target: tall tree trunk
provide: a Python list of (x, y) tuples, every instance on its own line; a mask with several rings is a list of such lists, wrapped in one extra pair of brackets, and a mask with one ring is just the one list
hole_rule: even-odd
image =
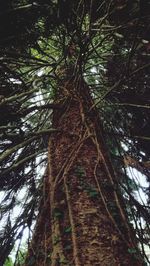
[(115, 175), (107, 152), (103, 135), (99, 116), (94, 106), (86, 84), (81, 80), (75, 81), (71, 80), (62, 84), (59, 89), (60, 96), (67, 97), (62, 111), (55, 110), (53, 116), (53, 126), (61, 132), (55, 133), (49, 138), (48, 157), (48, 169), (45, 175), (44, 180), (45, 187), (36, 228), (25, 265), (49, 265), (54, 266), (59, 265), (92, 266), (96, 265), (109, 266), (129, 265), (141, 266), (142, 262), (140, 258), (135, 240), (134, 233), (130, 227), (126, 217), (122, 200)]

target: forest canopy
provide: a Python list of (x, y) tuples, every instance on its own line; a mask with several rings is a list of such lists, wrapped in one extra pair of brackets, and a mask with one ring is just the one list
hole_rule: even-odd
[[(70, 1), (66, 0), (24, 0), (20, 1), (14, 0), (0, 1), (0, 155), (0, 226), (0, 265), (3, 265), (17, 242), (16, 260), (19, 266), (18, 258), (24, 232), (28, 232), (27, 245), (31, 241), (34, 227), (39, 211), (39, 207), (42, 198), (44, 174), (48, 163), (48, 143), (49, 137), (61, 132), (61, 128), (54, 128), (53, 115), (55, 110), (61, 115), (68, 104), (68, 91), (62, 93), (60, 83), (74, 79), (77, 85), (83, 79), (85, 95), (87, 86), (89, 87), (93, 102), (90, 112), (96, 108), (101, 119), (104, 139), (117, 177), (117, 184), (123, 196), (130, 224), (135, 228), (138, 244), (144, 257), (145, 263), (148, 263), (147, 249), (149, 244), (150, 234), (149, 222), (150, 218), (149, 204), (150, 200), (150, 102), (149, 94), (150, 82), (149, 72), (150, 68), (150, 1), (142, 0), (101, 1), (95, 0)], [(90, 191), (95, 198), (97, 192)]]

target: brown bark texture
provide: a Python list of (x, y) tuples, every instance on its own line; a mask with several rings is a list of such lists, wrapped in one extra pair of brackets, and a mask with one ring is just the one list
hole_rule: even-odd
[(143, 264), (138, 251), (133, 230), (130, 228), (123, 205), (122, 197), (117, 184), (117, 180), (107, 152), (99, 116), (94, 106), (86, 84), (82, 80), (74, 81), (69, 81), (61, 84), (58, 95), (65, 100), (62, 110), (54, 110), (53, 119), (53, 127), (61, 131), (52, 135), (49, 140), (48, 155), (48, 168), (43, 179), (43, 196), (41, 203), (34, 235), (30, 246), (28, 255), (25, 266), (33, 265), (36, 266), (55, 266), (59, 265), (78, 266), (123, 266), (127, 265), (134, 266), (141, 266)]

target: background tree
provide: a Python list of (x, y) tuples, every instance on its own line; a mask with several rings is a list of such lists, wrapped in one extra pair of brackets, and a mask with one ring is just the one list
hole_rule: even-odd
[[(94, 175), (91, 157), (96, 155), (91, 142), (86, 144), (85, 153), (79, 156), (82, 162), (70, 169), (80, 181), (76, 186), (76, 190), (70, 187), (73, 194), (72, 201), (78, 202), (74, 192), (88, 195), (90, 199), (89, 203), (94, 202), (91, 206), (100, 208), (102, 196), (113, 204), (114, 189), (119, 197), (119, 190), (124, 196), (121, 206), (128, 214), (129, 218), (121, 229), (121, 234), (111, 236), (112, 251), (117, 250), (113, 258), (118, 258), (115, 265), (121, 261), (120, 256), (129, 260), (133, 255), (140, 257), (135, 245), (131, 246), (125, 243), (122, 247), (127, 251), (125, 255), (118, 253), (116, 236), (121, 240), (126, 231), (129, 221), (134, 222), (137, 240), (141, 248), (146, 262), (147, 258), (144, 249), (144, 244), (148, 245), (149, 231), (149, 210), (147, 205), (149, 200), (149, 188), (141, 188), (147, 197), (147, 202), (143, 203), (136, 198), (134, 190), (138, 191), (140, 186), (136, 180), (127, 175), (125, 168), (131, 166), (147, 176), (147, 181), (149, 182), (149, 102), (148, 96), (149, 80), (148, 74), (149, 68), (149, 16), (148, 12), (149, 4), (145, 1), (118, 1), (114, 4), (110, 1), (42, 1), (8, 1), (1, 4), (0, 31), (1, 38), (0, 42), (1, 100), (0, 104), (1, 138), (1, 173), (0, 184), (2, 199), (1, 203), (2, 223), (3, 227), (0, 234), (1, 242), (1, 251), (0, 260), (2, 265), (9, 254), (16, 240), (21, 241), (24, 229), (29, 228), (29, 242), (31, 237), (32, 225), (35, 220), (39, 221), (42, 216), (42, 222), (37, 222), (36, 233), (32, 242), (34, 247), (35, 239), (42, 242), (41, 232), (46, 233), (47, 246), (43, 253), (37, 255), (39, 266), (41, 260), (50, 265), (51, 251), (51, 235), (48, 235), (49, 228), (44, 229), (50, 218), (50, 214), (48, 182), (46, 176), (50, 174), (46, 169), (45, 174), (38, 175), (40, 169), (48, 166), (47, 152), (48, 143), (51, 134), (54, 146), (58, 145), (60, 154), (69, 154), (69, 139), (66, 143), (59, 135), (66, 136), (66, 131), (72, 135), (72, 143), (77, 142), (75, 134), (81, 133), (81, 127), (69, 130), (73, 117), (79, 117), (78, 111), (79, 107), (72, 99), (71, 95), (78, 94), (78, 101), (85, 117), (85, 124), (79, 118), (78, 123), (84, 128), (86, 124), (92, 133), (96, 130), (96, 137), (102, 134), (107, 145), (116, 174), (113, 185), (103, 186), (102, 195), (89, 176), (92, 170)], [(63, 216), (62, 210), (66, 207), (61, 185), (58, 187), (56, 200), (60, 207), (53, 206), (53, 219), (58, 221), (65, 233), (62, 238), (65, 245), (64, 254), (68, 254), (70, 260), (74, 249), (68, 242), (73, 234), (73, 225), (68, 224), (68, 218)], [(120, 223), (120, 214), (115, 210), (116, 206), (109, 206), (108, 211), (115, 224)], [(35, 265), (35, 260), (30, 247), (29, 251), (28, 264)], [(60, 240), (56, 233), (53, 237), (53, 245), (59, 248)], [(63, 155), (58, 156), (54, 151), (56, 163), (62, 162)], [(17, 206), (21, 206), (20, 213), (14, 218), (14, 211)], [(94, 121), (94, 128), (92, 119), (96, 119), (97, 115), (101, 118), (101, 126)], [(55, 256), (55, 263), (66, 263), (63, 256), (61, 262), (59, 257)], [(90, 163), (91, 169), (83, 162), (86, 157)], [(140, 265), (139, 259), (135, 258), (134, 265)], [(85, 176), (85, 167), (87, 172), (87, 182), (83, 183)], [(105, 155), (105, 145), (102, 144), (101, 151)], [(109, 160), (106, 156), (107, 165), (110, 171)], [(106, 176), (105, 169), (98, 169)], [(121, 265), (127, 265), (127, 261), (123, 261)], [(107, 265), (107, 254), (104, 257)], [(22, 190), (24, 197), (20, 199)], [(49, 214), (43, 219), (45, 212)], [(55, 143), (61, 139), (60, 144)], [(86, 155), (88, 150), (90, 158)], [(87, 147), (92, 147), (90, 152)], [(73, 109), (67, 109), (70, 105)], [(68, 118), (69, 124), (65, 124)], [(98, 139), (98, 144), (102, 141)], [(39, 210), (43, 210), (42, 215)], [(97, 222), (101, 221), (97, 217)], [(107, 224), (106, 218), (104, 224)]]

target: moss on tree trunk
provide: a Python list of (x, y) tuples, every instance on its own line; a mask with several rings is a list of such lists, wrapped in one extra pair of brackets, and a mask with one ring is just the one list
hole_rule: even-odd
[(49, 266), (63, 265), (74, 266), (95, 266), (93, 265), (112, 266), (127, 265), (138, 266), (142, 265), (135, 240), (134, 233), (129, 226), (124, 209), (123, 202), (117, 184), (117, 180), (108, 155), (104, 141), (99, 115), (94, 107), (86, 85), (82, 80), (77, 83), (71, 82), (64, 82), (60, 87), (60, 95), (66, 99), (63, 111), (54, 110), (53, 119), (53, 127), (61, 131), (52, 135), (49, 140), (48, 155), (48, 169), (44, 179), (45, 186), (43, 199), (41, 202), (37, 224), (26, 262), (26, 266), (32, 265)]

